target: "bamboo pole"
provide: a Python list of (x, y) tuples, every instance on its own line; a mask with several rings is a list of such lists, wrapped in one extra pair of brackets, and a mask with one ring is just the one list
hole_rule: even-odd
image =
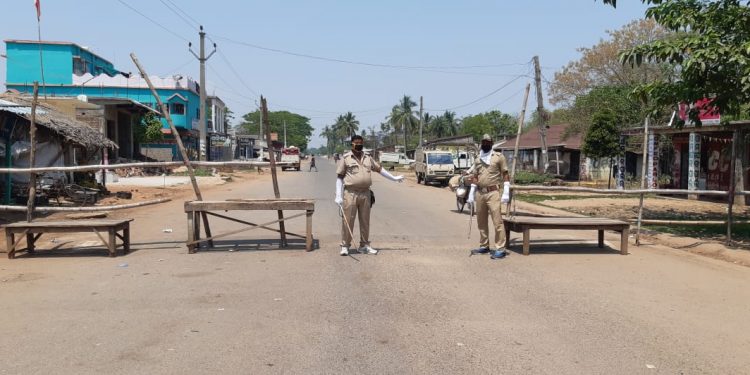
[[(512, 186), (510, 190), (519, 191), (556, 191), (579, 192), (614, 195), (629, 195), (652, 194), (660, 194), (689, 195), (696, 194), (718, 196), (727, 196), (729, 192), (716, 190), (695, 190), (673, 189), (640, 189), (628, 190), (606, 189), (602, 189), (579, 187), (551, 186), (544, 186), (528, 185), (526, 186)], [(736, 192), (736, 195), (747, 195), (748, 192)]]
[[(715, 220), (692, 221), (688, 220), (683, 221), (681, 220), (665, 220), (645, 219), (641, 219), (642, 224), (651, 225), (726, 225), (729, 221)], [(750, 224), (750, 220), (741, 220), (739, 221), (732, 221), (736, 224)], [(637, 219), (628, 219), (627, 221), (633, 223), (637, 221)]]
[(733, 131), (731, 152), (730, 169), (730, 184), (727, 198), (728, 210), (727, 230), (726, 241), (726, 246), (732, 246), (732, 234), (733, 214), (733, 210), (736, 186), (736, 169), (735, 171), (736, 162), (737, 146), (739, 141), (738, 130)]
[[(647, 159), (648, 149), (648, 138), (649, 136), (648, 131), (650, 118), (648, 115), (644, 121), (644, 125), (643, 154), (642, 169), (641, 190), (645, 190), (646, 186)], [(636, 246), (640, 246), (640, 232), (643, 209), (644, 197), (644, 193), (641, 193), (639, 205), (637, 227), (635, 241)]]
[[(194, 171), (185, 148), (178, 132), (172, 120), (167, 106), (162, 102), (149, 77), (144, 69), (140, 64), (135, 54), (131, 53), (130, 55), (141, 75), (146, 82), (162, 113), (165, 117), (180, 151), (184, 165), (187, 167), (192, 186), (198, 201), (202, 201), (202, 195), (198, 186)], [(211, 233), (208, 220), (208, 215), (203, 211), (202, 216), (204, 223), (205, 232), (207, 237), (211, 237)], [(210, 241), (208, 245), (212, 246), (213, 245)]]
[[(139, 207), (167, 202), (171, 200), (170, 198), (162, 198), (148, 201), (120, 205), (102, 206), (76, 207), (39, 207), (35, 208), (35, 211), (42, 212), (91, 212), (115, 210)], [(27, 208), (22, 206), (8, 205), (0, 205), (0, 212), (22, 212), (27, 211)]]
[[(36, 132), (36, 110), (38, 98), (38, 82), (35, 80), (33, 88), (33, 99), (31, 104), (30, 125), (30, 150), (29, 167), (35, 167), (35, 152), (36, 144), (35, 140)], [(26, 216), (27, 222), (31, 222), (33, 219), (34, 206), (36, 195), (36, 173), (31, 173), (29, 177), (29, 188), (27, 206), (26, 210), (27, 214)], [(9, 145), (5, 146), (9, 148)]]
[[(92, 171), (101, 170), (104, 166), (108, 169), (144, 168), (161, 167), (173, 167), (185, 165), (183, 161), (172, 161), (170, 162), (141, 162), (133, 163), (89, 165), (77, 166), (55, 167), (16, 168), (0, 168), (0, 173), (5, 174), (11, 174), (16, 173), (20, 174), (33, 173), (56, 172), (71, 172)], [(230, 161), (224, 162), (192, 161), (191, 164), (195, 167), (247, 167), (270, 166), (270, 162), (248, 161)], [(294, 163), (286, 162), (277, 162), (277, 165), (291, 165)]]
[[(267, 102), (265, 98), (261, 95), (261, 112), (263, 116), (267, 146), (269, 151), (269, 158), (274, 194), (276, 199), (280, 199), (280, 189), (279, 191), (274, 151), (273, 153), (270, 127), (270, 123), (268, 113)], [(281, 239), (281, 243), (282, 247), (286, 247), (287, 243), (284, 218), (282, 210), (278, 210), (277, 213), (279, 221), (279, 228)]]
[[(530, 83), (527, 83), (526, 89), (521, 112), (519, 116), (516, 139), (515, 141), (513, 158), (511, 166), (511, 173), (510, 178), (511, 186), (515, 185), (515, 175), (517, 163), (519, 148), (519, 144), (525, 119), (525, 115), (527, 106), (530, 89)], [(510, 215), (510, 211), (511, 203), (513, 200), (512, 193), (511, 189), (511, 196), (509, 201), (506, 206), (506, 215)]]

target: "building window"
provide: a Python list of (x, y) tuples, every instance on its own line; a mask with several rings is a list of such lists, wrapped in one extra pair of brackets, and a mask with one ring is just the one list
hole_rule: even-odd
[(75, 75), (81, 76), (87, 72), (86, 63), (86, 61), (81, 58), (77, 56), (73, 58), (73, 71)]
[(180, 103), (171, 103), (170, 114), (177, 115), (184, 115), (185, 113), (185, 108), (184, 104)]
[(196, 111), (196, 117), (194, 118), (199, 119), (200, 119), (200, 108), (197, 108)]

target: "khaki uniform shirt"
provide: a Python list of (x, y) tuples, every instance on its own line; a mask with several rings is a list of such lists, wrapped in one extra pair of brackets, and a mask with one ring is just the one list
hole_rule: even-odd
[(345, 188), (349, 188), (357, 190), (364, 190), (369, 189), (372, 183), (371, 175), (371, 171), (380, 172), (381, 166), (370, 156), (363, 154), (362, 159), (356, 159), (351, 151), (344, 154), (337, 164), (336, 172), (338, 176), (344, 176), (344, 184)]
[(499, 185), (503, 183), (503, 176), (508, 170), (505, 158), (501, 153), (492, 151), (489, 164), (485, 164), (480, 157), (476, 158), (473, 168), (473, 172), (477, 177), (477, 183), (478, 187), (483, 188)]

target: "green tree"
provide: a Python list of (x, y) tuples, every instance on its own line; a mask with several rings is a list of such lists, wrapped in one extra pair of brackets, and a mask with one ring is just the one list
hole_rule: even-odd
[(588, 157), (597, 159), (608, 158), (610, 169), (609, 173), (610, 179), (612, 174), (612, 159), (620, 153), (619, 137), (620, 133), (617, 122), (618, 120), (614, 112), (608, 109), (603, 109), (592, 115), (592, 123), (584, 137), (582, 148), (582, 153)]
[(669, 35), (668, 31), (653, 20), (649, 19), (634, 21), (615, 31), (607, 31), (608, 38), (600, 41), (595, 45), (589, 48), (578, 48), (581, 58), (570, 62), (559, 71), (555, 73), (554, 78), (549, 87), (551, 103), (566, 107), (570, 107), (577, 98), (586, 94), (595, 87), (604, 86), (618, 86), (631, 87), (657, 79), (671, 77), (671, 66), (667, 64), (649, 63), (638, 66), (623, 65), (620, 60), (620, 52), (626, 49), (646, 43), (660, 40)]
[(441, 138), (456, 135), (458, 132), (460, 126), (460, 123), (456, 117), (456, 112), (446, 111), (443, 114), (436, 117), (433, 120), (430, 127), (430, 134), (435, 138)]
[[(626, 50), (621, 55), (621, 60), (631, 66), (641, 66), (648, 63), (668, 63), (676, 66), (679, 78), (675, 80), (661, 79), (639, 85), (634, 93), (644, 100), (650, 100), (653, 109), (658, 106), (673, 106), (680, 102), (692, 103), (708, 97), (721, 114), (738, 117), (742, 114), (744, 105), (750, 102), (750, 6), (750, 2), (737, 0), (702, 1), (696, 0), (641, 0), (650, 6), (646, 11), (646, 18), (654, 20), (673, 33), (670, 37), (642, 44)], [(695, 108), (689, 112), (689, 118), (699, 125), (699, 109)], [(604, 3), (616, 6), (616, 0), (604, 0)]]
[[(300, 148), (301, 151), (305, 151), (309, 142), (313, 132), (313, 128), (310, 124), (310, 119), (304, 116), (294, 113), (286, 111), (268, 112), (268, 121), (270, 125), (270, 131), (275, 132), (283, 137), (283, 128), (285, 122), (287, 129), (287, 140), (289, 145), (293, 145)], [(259, 126), (260, 114), (257, 109), (256, 111), (248, 113), (243, 116), (243, 122), (240, 126), (245, 134), (259, 134)]]
[(608, 109), (616, 117), (619, 127), (625, 127), (641, 124), (646, 115), (646, 107), (630, 94), (633, 88), (628, 86), (599, 86), (593, 88), (586, 93), (577, 97), (572, 105), (554, 112), (553, 117), (556, 122), (564, 122), (570, 124), (567, 130), (568, 134), (586, 134), (588, 128), (593, 122), (593, 116), (604, 108)]
[[(164, 138), (162, 131), (163, 125), (159, 117), (155, 113), (148, 111), (140, 119), (138, 126), (134, 130), (134, 138), (139, 144), (146, 143), (150, 143), (160, 141)], [(148, 154), (144, 156), (148, 158)]]
[(359, 129), (360, 122), (357, 120), (355, 115), (350, 112), (348, 112), (339, 116), (336, 123), (336, 127), (340, 130), (340, 134), (344, 139), (349, 138), (355, 134), (356, 134)]
[(414, 109), (416, 104), (408, 95), (404, 95), (398, 104), (393, 107), (391, 113), (387, 118), (388, 121), (395, 131), (399, 131), (403, 133), (405, 150), (408, 148), (408, 139), (407, 135), (408, 131), (418, 125), (418, 117)]

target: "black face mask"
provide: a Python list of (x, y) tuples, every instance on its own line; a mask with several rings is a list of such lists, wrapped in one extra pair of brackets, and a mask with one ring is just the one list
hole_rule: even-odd
[(354, 150), (360, 152), (363, 150), (363, 145), (354, 145)]
[(485, 152), (485, 153), (490, 151), (492, 147), (492, 145), (482, 145), (481, 148), (482, 151)]

